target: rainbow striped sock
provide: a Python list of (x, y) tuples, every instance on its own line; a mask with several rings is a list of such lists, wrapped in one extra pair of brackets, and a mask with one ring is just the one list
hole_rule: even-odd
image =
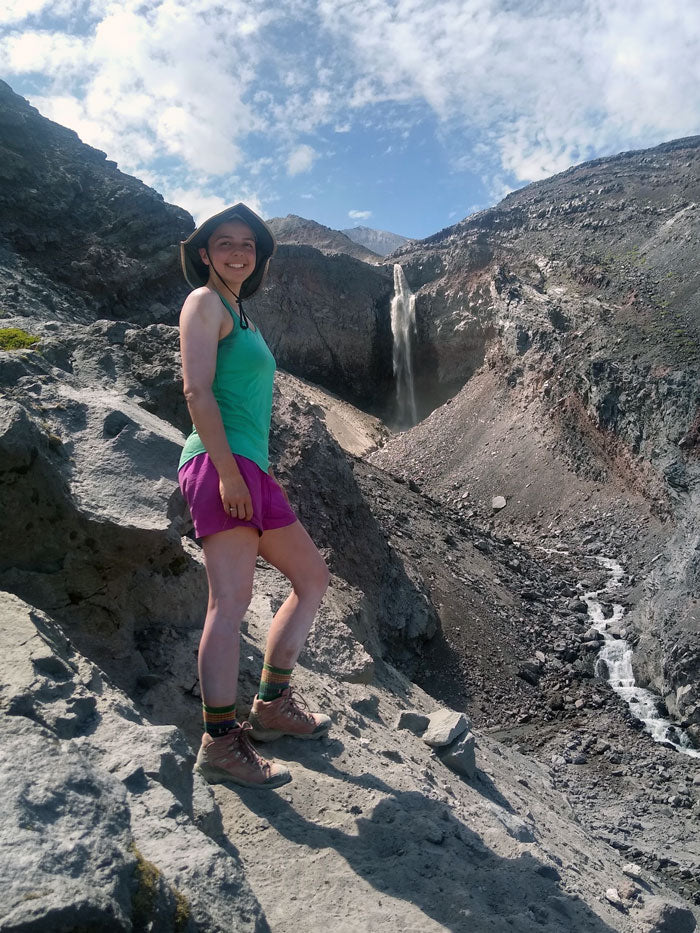
[(219, 737), (224, 735), (238, 725), (236, 717), (236, 704), (223, 707), (216, 707), (208, 706), (203, 703), (202, 706), (203, 711), (204, 731), (214, 737)]
[(290, 681), (290, 677), (293, 669), (286, 670), (275, 667), (264, 661), (258, 693), (258, 698), (263, 701), (268, 702), (277, 699), (289, 685)]

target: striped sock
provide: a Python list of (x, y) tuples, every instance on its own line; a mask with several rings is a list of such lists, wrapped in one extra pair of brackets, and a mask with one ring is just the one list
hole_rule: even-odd
[(238, 725), (236, 717), (236, 704), (223, 707), (216, 707), (208, 706), (203, 703), (202, 706), (203, 711), (204, 731), (214, 737), (219, 737), (224, 735)]
[(286, 670), (275, 667), (264, 661), (258, 693), (258, 698), (263, 701), (269, 702), (278, 698), (289, 685), (290, 681), (290, 676), (293, 669)]

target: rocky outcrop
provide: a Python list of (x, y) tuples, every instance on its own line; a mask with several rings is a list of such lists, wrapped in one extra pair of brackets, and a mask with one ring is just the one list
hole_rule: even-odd
[(661, 695), (668, 710), (700, 747), (700, 649), (698, 645), (700, 630), (700, 610), (696, 596), (700, 589), (700, 560), (698, 553), (700, 542), (700, 505), (698, 477), (692, 474), (692, 486), (682, 504), (683, 512), (678, 529), (668, 548), (669, 559), (650, 574), (646, 582), (646, 600), (639, 608), (636, 615), (640, 638), (635, 658), (636, 675), (642, 682), (650, 684)]
[(6, 519), (0, 562), (0, 585), (48, 612), (55, 612), (68, 627), (78, 649), (101, 661), (115, 678), (125, 674), (127, 690), (148, 670), (134, 645), (134, 637), (152, 625), (169, 624), (172, 618), (197, 620), (205, 588), (182, 544), (173, 477), (183, 434), (138, 404), (149, 390), (139, 391), (133, 374), (129, 393), (124, 382), (130, 372), (129, 325), (100, 322), (83, 331), (76, 325), (63, 325), (57, 338), (48, 326), (37, 349), (24, 353), (0, 352), (0, 371), (3, 382), (0, 481), (0, 496)]
[(314, 382), (373, 413), (381, 413), (392, 386), (392, 338), (390, 320), (390, 303), (393, 292), (393, 280), (389, 269), (371, 266), (345, 255), (327, 256), (311, 246), (279, 246), (267, 285), (250, 303), (251, 315), (258, 321), (280, 366), (289, 372)]
[[(605, 853), (574, 821), (548, 770), (482, 737), (468, 736), (476, 764), (465, 780), (453, 774), (455, 749), (434, 753), (419, 738), (387, 726), (406, 705), (439, 716), (428, 697), (383, 665), (372, 687), (300, 670), (299, 682), (317, 705), (323, 696), (335, 719), (329, 739), (292, 748), (293, 740), (275, 744), (275, 754), (291, 758), (295, 781), (281, 794), (208, 788), (191, 770), (193, 755), (181, 732), (172, 725), (152, 725), (98, 667), (75, 651), (52, 619), (7, 594), (1, 603), (0, 642), (7, 663), (0, 688), (0, 724), (5, 752), (0, 777), (6, 814), (0, 839), (2, 929), (88, 928), (98, 930), (281, 931), (301, 922), (308, 931), (327, 930), (329, 919), (357, 929), (454, 929), (466, 910), (477, 925), (526, 931), (533, 923), (552, 933), (570, 928), (589, 933), (662, 929), (651, 925), (673, 915), (694, 930), (694, 916), (646, 878), (629, 883), (617, 855)], [(244, 641), (244, 685), (252, 667), (246, 655), (259, 652), (267, 623), (264, 601), (252, 604)], [(12, 765), (29, 757), (46, 767), (32, 769), (31, 781)], [(601, 898), (612, 884), (625, 893), (613, 904)], [(313, 847), (313, 858), (298, 857)], [(190, 697), (189, 719), (197, 702)], [(390, 868), (399, 857), (402, 871)], [(173, 718), (184, 715), (176, 703)]]
[[(100, 322), (89, 326), (36, 324), (38, 342), (32, 350), (0, 352), (0, 377), (4, 391), (0, 453), (0, 499), (7, 518), (4, 545), (0, 550), (0, 585), (46, 611), (56, 611), (81, 650), (98, 659), (123, 688), (131, 691), (150, 670), (137, 649), (150, 629), (198, 625), (206, 585), (189, 540), (180, 538), (188, 526), (175, 476), (183, 434), (190, 426), (181, 387), (177, 330), (160, 324), (134, 330), (127, 322)], [(325, 427), (323, 409), (305, 398), (292, 376), (285, 376), (276, 395), (271, 449), (277, 473), (291, 489), (299, 514), (347, 590), (338, 596), (340, 617), (346, 618), (373, 658), (393, 651), (397, 657), (413, 658), (415, 646), (434, 634), (437, 621), (420, 579), (388, 545), (353, 474), (351, 462)], [(120, 671), (128, 654), (131, 664)]]
[(194, 229), (191, 216), (179, 208), (164, 203), (162, 197), (136, 179), (120, 172), (104, 153), (83, 144), (75, 133), (44, 118), (6, 84), (0, 81), (0, 267), (2, 283), (0, 301), (3, 312), (48, 319), (89, 321), (109, 317), (140, 323), (167, 320), (172, 323), (187, 291), (178, 269), (178, 243)]
[[(217, 789), (218, 810), (190, 777), (192, 754), (173, 725), (197, 743), (199, 692), (194, 661), (205, 594), (201, 556), (188, 539), (171, 472), (184, 405), (165, 389), (177, 359), (176, 331), (159, 324), (139, 330), (120, 322), (98, 322), (88, 328), (40, 325), (37, 349), (3, 354), (8, 427), (3, 436), (2, 508), (12, 522), (2, 558), (2, 583), (32, 604), (8, 596), (0, 617), (14, 678), (2, 688), (9, 744), (48, 745), (60, 784), (51, 818), (71, 836), (70, 807), (90, 820), (89, 803), (74, 796), (99, 786), (113, 803), (111, 866), (91, 899), (69, 884), (62, 899), (53, 897), (64, 863), (43, 829), (35, 843), (48, 850), (40, 897), (13, 873), (4, 903), (18, 921), (59, 917), (96, 924), (111, 914), (127, 929), (142, 918), (192, 929), (280, 929), (303, 908), (307, 929), (321, 929), (335, 910), (360, 927), (453, 926), (464, 909), (486, 922), (493, 909), (489, 900), (464, 901), (477, 876), (505, 886), (501, 902), (508, 917), (560, 929), (560, 911), (581, 931), (635, 930), (636, 904), (601, 907), (597, 897), (619, 878), (619, 869), (595, 840), (574, 825), (567, 805), (539, 766), (497, 746), (474, 729), (438, 752), (390, 726), (407, 707), (426, 717), (436, 704), (386, 662), (388, 658), (419, 673), (429, 688), (441, 689), (434, 663), (444, 668), (445, 681), (462, 682), (444, 660), (418, 661), (440, 613), (484, 618), (484, 631), (464, 626), (473, 643), (472, 684), (499, 683), (489, 702), (494, 712), (519, 695), (502, 661), (506, 645), (523, 659), (537, 648), (512, 632), (512, 588), (536, 572), (519, 549), (465, 529), (414, 489), (343, 453), (323, 427), (322, 410), (286, 375), (275, 400), (274, 460), (292, 500), (334, 571), (329, 593), (303, 655), (296, 681), (315, 704), (333, 713), (337, 734), (318, 750), (278, 749), (295, 762), (292, 790), (265, 800)], [(287, 595), (286, 581), (263, 565), (243, 633), (240, 697), (243, 711), (256, 691), (263, 643), (270, 617)], [(424, 872), (425, 846), (429, 845), (435, 877), (447, 878), (456, 898), (454, 910), (434, 897), (433, 874)], [(292, 897), (284, 865), (310, 845), (321, 857), (294, 872)], [(529, 613), (533, 632), (546, 640), (551, 604)], [(260, 833), (273, 833), (273, 867), (259, 859)], [(402, 858), (402, 882), (380, 869), (392, 852)], [(575, 852), (590, 851), (590, 869), (567, 874)], [(88, 839), (80, 858), (100, 857), (101, 848)], [(561, 716), (576, 715), (569, 685)], [(20, 794), (16, 824), (26, 820), (26, 801)], [(368, 908), (367, 889), (388, 902)], [(535, 702), (523, 694), (523, 709), (546, 703), (547, 693)], [(330, 884), (319, 892), (314, 880), (322, 869)], [(557, 673), (557, 657), (546, 657), (542, 668)], [(38, 636), (16, 618), (19, 611), (39, 630)], [(524, 882), (512, 885), (514, 857)], [(216, 906), (205, 897), (211, 883), (217, 892)], [(315, 890), (313, 906), (297, 893)], [(562, 685), (572, 680), (568, 666), (561, 671)]]
[(233, 846), (225, 843), (220, 815), (209, 787), (192, 771), (193, 755), (183, 736), (174, 726), (152, 726), (96, 666), (76, 651), (52, 619), (13, 596), (2, 594), (0, 613), (0, 643), (5, 664), (0, 687), (0, 724), (4, 751), (0, 776), (5, 813), (0, 841), (0, 926), (5, 930), (76, 929), (106, 930), (159, 929), (186, 931), (223, 929), (259, 933), (269, 929)]
[[(599, 554), (628, 552), (619, 599), (634, 605), (649, 555), (665, 545), (672, 516), (693, 488), (693, 421), (674, 458), (665, 461), (674, 433), (674, 411), (692, 412), (681, 366), (657, 373), (640, 354), (634, 365), (654, 386), (659, 454), (648, 454), (652, 429), (630, 450), (639, 426), (635, 381), (609, 364), (615, 354), (586, 359), (589, 334), (567, 345), (568, 312), (549, 308), (544, 329), (536, 305), (538, 278), (501, 266), (492, 288), (513, 304), (521, 280), (521, 317), (482, 320), (479, 349), (464, 371), (481, 364), (454, 402), (387, 447), (386, 471), (360, 458), (383, 438), (378, 423), (286, 373), (277, 381), (272, 448), (276, 471), (332, 570), (331, 585), (294, 677), (312, 704), (333, 716), (332, 735), (318, 743), (281, 742), (269, 752), (290, 762), (295, 781), (277, 795), (204, 788), (190, 773), (199, 733), (200, 694), (195, 659), (206, 595), (205, 574), (175, 482), (176, 459), (188, 419), (180, 389), (176, 330), (138, 310), (138, 319), (115, 319), (72, 280), (55, 280), (30, 249), (5, 238), (0, 253), (14, 297), (3, 324), (31, 331), (24, 348), (1, 350), (0, 500), (6, 531), (0, 551), (0, 649), (8, 662), (0, 681), (0, 726), (7, 755), (0, 773), (9, 816), (0, 844), (3, 928), (256, 929), (460, 929), (466, 919), (477, 928), (632, 933), (677, 919), (689, 925), (700, 897), (693, 760), (653, 743), (595, 670), (596, 647), (582, 594), (600, 584)], [(278, 267), (249, 308), (279, 356), (351, 398), (378, 401), (388, 358), (389, 271), (303, 246), (281, 246)], [(266, 631), (289, 586), (279, 573), (260, 561), (254, 596), (243, 626), (239, 707), (243, 716), (257, 688)], [(433, 751), (420, 734), (445, 702), (464, 729)], [(49, 169), (83, 153), (74, 137), (57, 135), (45, 155)], [(410, 272), (416, 289), (446, 260), (439, 248)], [(46, 767), (29, 782), (11, 766), (28, 755)], [(583, 380), (562, 406), (556, 378)], [(281, 323), (284, 300), (302, 324), (297, 332)], [(438, 323), (446, 335), (469, 329), (456, 320)], [(367, 334), (353, 336), (348, 320), (358, 318)], [(675, 581), (694, 579), (682, 560)], [(478, 267), (482, 243), (464, 261)], [(684, 652), (677, 668), (694, 676)], [(562, 369), (545, 374), (558, 352)], [(318, 364), (299, 336), (317, 348)]]
[[(89, 324), (98, 319), (114, 319), (144, 326), (157, 323), (175, 324), (188, 289), (179, 269), (178, 245), (194, 228), (192, 217), (181, 209), (164, 203), (160, 195), (136, 179), (123, 174), (101, 152), (83, 144), (73, 132), (46, 119), (0, 81), (0, 209), (0, 318)], [(381, 412), (392, 387), (390, 304), (393, 287), (390, 271), (375, 264), (380, 258), (338, 232), (301, 218), (291, 217), (271, 222), (282, 242), (265, 285), (248, 309), (260, 323), (280, 365), (373, 412)]]

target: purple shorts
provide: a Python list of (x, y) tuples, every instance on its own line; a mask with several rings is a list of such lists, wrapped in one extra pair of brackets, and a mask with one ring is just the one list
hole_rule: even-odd
[(203, 452), (185, 463), (179, 471), (178, 476), (180, 487), (190, 510), (197, 539), (222, 531), (241, 526), (256, 527), (260, 535), (265, 531), (290, 525), (297, 520), (278, 483), (250, 459), (234, 454), (238, 467), (251, 495), (253, 510), (252, 520), (248, 521), (230, 516), (224, 509), (219, 492), (219, 475), (208, 454)]

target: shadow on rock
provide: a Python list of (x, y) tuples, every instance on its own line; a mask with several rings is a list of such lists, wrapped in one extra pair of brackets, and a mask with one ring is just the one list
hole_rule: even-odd
[(454, 933), (463, 933), (466, 929), (491, 930), (509, 929), (529, 933), (535, 927), (552, 933), (576, 930), (580, 933), (611, 933), (612, 929), (581, 901), (561, 890), (557, 871), (525, 852), (511, 859), (499, 857), (483, 843), (476, 833), (454, 817), (449, 808), (418, 793), (393, 790), (373, 777), (371, 785), (362, 777), (358, 782), (390, 792), (368, 815), (356, 818), (356, 835), (317, 825), (302, 817), (285, 799), (276, 795), (263, 796), (246, 790), (240, 794), (244, 802), (256, 815), (269, 821), (280, 834), (298, 846), (335, 849), (357, 874), (386, 895), (412, 903), (423, 913)]

